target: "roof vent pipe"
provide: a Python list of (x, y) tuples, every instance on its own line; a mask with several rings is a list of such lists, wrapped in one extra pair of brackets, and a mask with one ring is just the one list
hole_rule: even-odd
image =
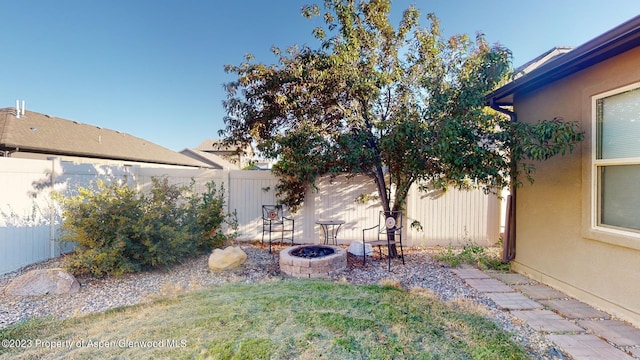
[(15, 117), (19, 119), (20, 117), (25, 115), (25, 100), (22, 100), (22, 109), (20, 106), (20, 100), (16, 100), (16, 110)]

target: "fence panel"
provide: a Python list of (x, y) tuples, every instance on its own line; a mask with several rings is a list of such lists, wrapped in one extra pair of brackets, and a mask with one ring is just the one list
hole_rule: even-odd
[(0, 274), (8, 272), (33, 263), (46, 260), (52, 257), (51, 253), (56, 250), (51, 248), (56, 244), (49, 241), (50, 227), (47, 225), (40, 225), (36, 226), (4, 226), (0, 227), (0, 255)]
[[(351, 178), (340, 176), (334, 179), (324, 178), (318, 184), (319, 189), (315, 194), (315, 210), (313, 216), (316, 220), (323, 219), (339, 219), (345, 221), (338, 234), (338, 243), (349, 243), (354, 240), (362, 240), (362, 228), (377, 225), (380, 207), (376, 201), (363, 203), (356, 200), (363, 195), (376, 196), (377, 192), (374, 182), (366, 176), (358, 176)], [(315, 236), (316, 242), (323, 238), (322, 231), (319, 226), (315, 226)]]
[(410, 191), (408, 198), (408, 226), (415, 220), (419, 222), (422, 228), (420, 231), (410, 227), (408, 231), (411, 245), (418, 246), (450, 245), (459, 246), (470, 240), (482, 245), (492, 245), (499, 239), (500, 221), (500, 202), (497, 196), (484, 194), (482, 190), (464, 191), (459, 191), (451, 189), (445, 192), (439, 191), (420, 191), (416, 185)]
[[(236, 211), (239, 228), (239, 240), (256, 240), (261, 239), (262, 215), (261, 205), (276, 204), (275, 187), (277, 183), (277, 179), (272, 175), (270, 171), (240, 171), (230, 171), (229, 176), (229, 185), (228, 208), (230, 212)], [(301, 236), (300, 226), (294, 235), (296, 238)]]
[(57, 255), (55, 243), (51, 241), (52, 227), (52, 215), (53, 211), (49, 185), (53, 170), (51, 161), (0, 158), (0, 223), (0, 273), (4, 273)]
[(61, 209), (51, 197), (52, 189), (65, 196), (74, 196), (80, 187), (94, 187), (98, 179), (109, 181), (119, 180), (124, 181), (142, 191), (151, 187), (151, 177), (167, 176), (172, 184), (180, 184), (189, 185), (194, 179), (196, 192), (206, 189), (205, 184), (210, 181), (221, 183), (226, 181), (224, 171), (205, 170), (176, 167), (167, 167), (111, 165), (103, 165), (84, 163), (62, 162), (57, 159), (49, 160), (19, 159), (2, 157), (0, 161), (0, 234), (0, 274), (71, 251), (73, 246), (56, 241), (59, 236), (61, 217)]
[[(80, 186), (89, 187), (99, 178), (107, 180), (120, 179), (145, 192), (151, 185), (151, 178), (165, 176), (174, 184), (188, 185), (195, 181), (195, 191), (204, 191), (206, 182), (213, 181), (218, 187), (223, 183), (229, 212), (236, 211), (240, 235), (238, 240), (261, 240), (261, 205), (278, 203), (274, 192), (278, 181), (270, 171), (211, 170), (141, 165), (129, 166), (78, 164), (65, 162), (24, 159), (0, 158), (0, 228), (0, 274), (57, 255), (66, 250), (55, 239), (59, 234), (61, 210), (50, 197), (52, 188), (66, 196), (74, 195)], [(497, 197), (485, 195), (481, 191), (465, 192), (451, 190), (444, 193), (419, 191), (415, 185), (409, 193), (406, 210), (405, 244), (411, 246), (458, 245), (468, 239), (484, 244), (492, 244), (497, 240), (500, 227), (501, 206)], [(362, 228), (376, 224), (381, 207), (374, 201), (363, 203), (355, 200), (362, 195), (374, 197), (378, 194), (372, 180), (363, 176), (351, 177), (339, 176), (332, 179), (328, 177), (322, 178), (315, 189), (308, 190), (302, 208), (294, 214), (296, 243), (317, 243), (322, 241), (322, 230), (314, 221), (322, 219), (340, 219), (345, 221), (338, 235), (338, 242), (345, 244), (362, 238)], [(422, 224), (423, 232), (408, 227), (414, 220)]]
[(170, 184), (190, 186), (193, 182), (195, 192), (202, 192), (206, 190), (206, 184), (211, 181), (215, 183), (218, 189), (222, 183), (228, 191), (228, 172), (224, 170), (196, 169), (190, 168), (168, 168), (144, 166), (137, 166), (135, 169), (135, 183), (140, 191), (145, 191), (149, 189), (152, 184), (152, 178), (159, 178), (166, 177)]

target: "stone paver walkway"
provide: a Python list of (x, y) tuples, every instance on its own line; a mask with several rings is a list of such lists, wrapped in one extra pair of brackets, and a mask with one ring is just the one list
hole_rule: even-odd
[(519, 293), (513, 292), (507, 293), (501, 292), (499, 293), (485, 293), (485, 295), (493, 300), (501, 309), (506, 310), (524, 310), (541, 309), (544, 307), (538, 303)]
[(528, 323), (532, 327), (540, 332), (549, 333), (583, 332), (585, 332), (583, 328), (555, 313), (549, 310), (543, 309), (536, 309), (532, 310), (515, 310), (511, 312), (514, 316)]
[(592, 319), (596, 318), (601, 319), (608, 319), (610, 316), (606, 313), (574, 299), (569, 299), (565, 300), (561, 299), (554, 299), (550, 300), (540, 300), (541, 303), (570, 319)]
[(537, 300), (543, 300), (558, 299), (565, 298), (566, 295), (545, 285), (533, 284), (535, 285), (518, 285), (514, 287), (514, 289), (521, 292), (532, 299)]
[(640, 359), (640, 329), (618, 320), (612, 320), (610, 315), (572, 298), (563, 293), (518, 274), (490, 271), (484, 272), (475, 268), (461, 268), (452, 270), (457, 276), (492, 300), (501, 308), (529, 325), (546, 336), (573, 359), (579, 360), (584, 359)]

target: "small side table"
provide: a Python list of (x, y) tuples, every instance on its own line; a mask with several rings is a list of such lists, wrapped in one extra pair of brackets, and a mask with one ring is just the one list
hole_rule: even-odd
[(315, 223), (321, 226), (323, 230), (324, 236), (324, 244), (327, 245), (329, 244), (329, 240), (332, 239), (334, 245), (337, 245), (337, 234), (340, 228), (346, 222), (342, 220), (317, 220)]

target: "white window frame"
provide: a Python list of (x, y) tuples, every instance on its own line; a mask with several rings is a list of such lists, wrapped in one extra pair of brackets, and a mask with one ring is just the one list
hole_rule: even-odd
[(603, 98), (609, 97), (632, 90), (640, 89), (640, 81), (632, 84), (592, 96), (592, 149), (591, 164), (592, 189), (591, 204), (591, 229), (606, 233), (620, 235), (640, 239), (640, 230), (622, 228), (600, 224), (601, 212), (600, 167), (615, 165), (640, 165), (640, 157), (609, 159), (597, 159), (598, 150), (598, 146), (597, 101)]

